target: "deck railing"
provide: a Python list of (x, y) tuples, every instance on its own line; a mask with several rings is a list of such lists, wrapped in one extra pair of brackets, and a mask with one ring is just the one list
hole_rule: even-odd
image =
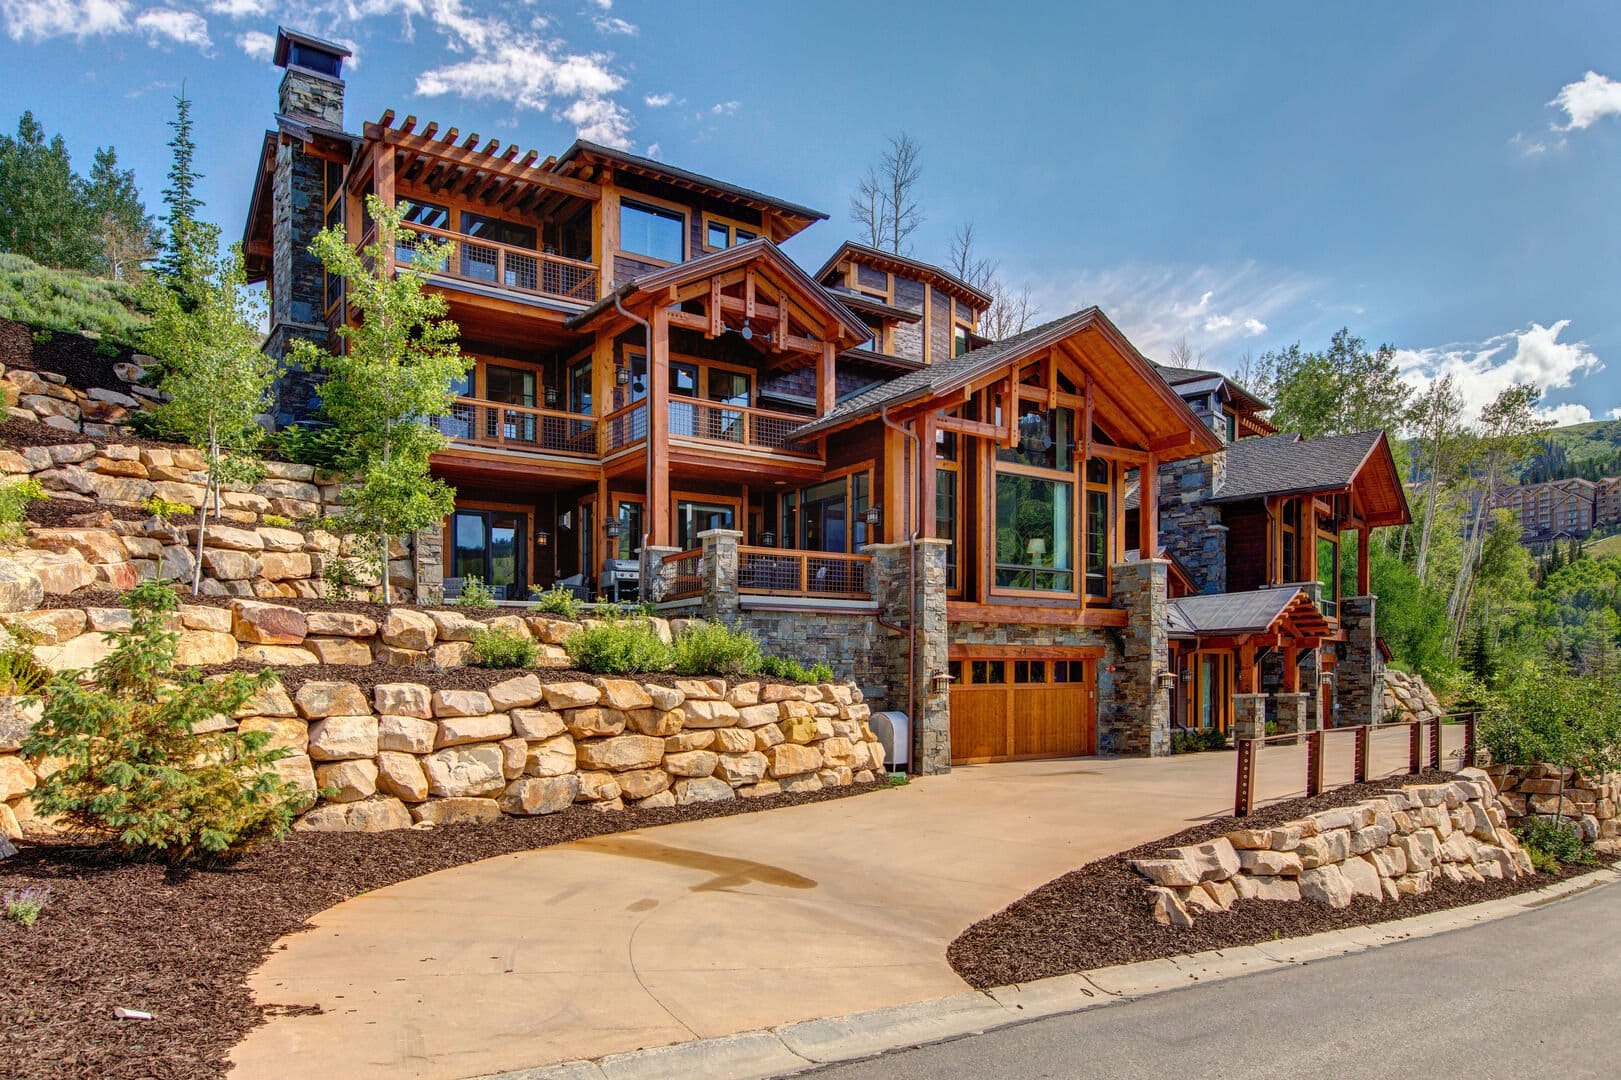
[(685, 398), (669, 400), (669, 431), (671, 438), (687, 438), (809, 456), (816, 454), (814, 445), (793, 440), (789, 433), (814, 419), (812, 417)]
[(468, 398), (457, 398), (449, 413), (439, 418), (437, 424), (443, 433), (457, 442), (508, 449), (556, 453), (593, 458), (598, 452), (597, 421), (592, 416)]
[[(593, 264), (548, 253), (493, 242), (422, 225), (410, 225), (409, 230), (438, 240), (454, 242), (456, 249), (449, 262), (437, 271), (447, 276), (495, 285), (502, 288), (559, 298), (585, 304), (595, 302), (598, 297), (598, 268)], [(402, 246), (395, 256), (400, 260), (409, 260), (410, 249)]]
[(871, 557), (864, 555), (739, 546), (738, 592), (746, 594), (843, 599), (870, 599), (872, 594)]
[(641, 401), (603, 416), (599, 430), (599, 453), (604, 456), (646, 439), (648, 431), (646, 402)]
[(669, 573), (667, 588), (662, 596), (662, 600), (679, 600), (702, 595), (702, 548), (666, 555), (662, 560)]

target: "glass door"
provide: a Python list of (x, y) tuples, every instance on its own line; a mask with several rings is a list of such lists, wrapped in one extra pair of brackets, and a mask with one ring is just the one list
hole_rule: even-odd
[(451, 516), (450, 577), (463, 581), (476, 577), (490, 588), (496, 598), (506, 600), (521, 599), (527, 594), (528, 570), (526, 556), (527, 514), (515, 511), (457, 509)]
[(676, 523), (677, 546), (682, 550), (690, 550), (698, 545), (697, 535), (715, 529), (734, 529), (736, 521), (736, 507), (729, 504), (709, 504), (682, 500), (677, 504)]

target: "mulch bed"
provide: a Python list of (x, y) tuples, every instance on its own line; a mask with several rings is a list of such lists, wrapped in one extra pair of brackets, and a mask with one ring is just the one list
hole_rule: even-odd
[[(98, 501), (54, 496), (27, 504), (24, 512), (30, 524), (48, 527), (100, 528), (115, 520), (128, 521), (143, 521), (151, 516), (147, 511), (135, 506), (104, 504)], [(183, 525), (195, 522), (195, 514), (184, 514), (171, 519), (172, 524)]]
[[(238, 599), (295, 607), (306, 612), (337, 612), (364, 615), (382, 623), (392, 606), (372, 601), (311, 598), (268, 598), (210, 595), (192, 596), (187, 585), (181, 584), (182, 602), (189, 604), (223, 607)], [(123, 606), (123, 593), (104, 589), (64, 594), (45, 594), (40, 607)], [(503, 615), (542, 615), (546, 613), (511, 607), (493, 608), (475, 608), (451, 604), (425, 605), (396, 602), (391, 608), (416, 611), (451, 611), (478, 619)], [(182, 524), (188, 523), (176, 517), (173, 523)]]
[(1239, 899), (1229, 912), (1196, 914), (1193, 928), (1178, 929), (1158, 924), (1151, 915), (1146, 880), (1128, 867), (1131, 860), (1158, 856), (1167, 847), (1206, 842), (1237, 828), (1273, 826), (1321, 810), (1358, 803), (1399, 785), (1446, 782), (1451, 774), (1428, 772), (1342, 788), (1311, 799), (1297, 799), (1266, 806), (1245, 819), (1219, 818), (1087, 865), (1036, 889), (1001, 912), (971, 926), (948, 947), (947, 959), (963, 979), (977, 989), (1020, 983), (1102, 967), (1263, 942), (1401, 918), (1494, 899), (1537, 888), (1593, 867), (1571, 867), (1561, 874), (1538, 874), (1516, 880), (1488, 880), (1480, 884), (1454, 884), (1440, 879), (1427, 894), (1382, 902), (1359, 896), (1344, 910), (1309, 901), (1289, 903)]
[(34, 341), (35, 328), (12, 320), (0, 320), (0, 362), (9, 367), (56, 373), (64, 376), (69, 385), (85, 390), (97, 387), (122, 391), (127, 384), (114, 372), (114, 364), (130, 361), (134, 350), (120, 345), (116, 355), (109, 356), (97, 351), (102, 343), (79, 334), (48, 330), (50, 341)]
[[(432, 689), (484, 689), (525, 674), (533, 674), (543, 683), (580, 682), (589, 683), (602, 676), (570, 668), (544, 667), (494, 669), (469, 666), (441, 670), (430, 665), (402, 666), (377, 663), (368, 665), (348, 665), (328, 664), (274, 667), (285, 691), (294, 695), (306, 682), (340, 681), (351, 682), (367, 692), (378, 684), (406, 682), (425, 685)], [(202, 666), (193, 669), (208, 675), (227, 673), (257, 674), (266, 667), (261, 663), (239, 660), (229, 664)], [(680, 676), (668, 673), (638, 673), (624, 676), (638, 683), (672, 687)], [(742, 680), (763, 684), (799, 685), (790, 681), (752, 674)], [(729, 684), (740, 680), (731, 678)]]
[[(0, 862), (0, 893), (29, 886), (48, 886), (52, 899), (31, 930), (0, 920), (0, 1077), (193, 1079), (225, 1075), (229, 1049), (272, 1013), (311, 1011), (313, 1007), (287, 1002), (260, 1010), (244, 983), (281, 936), (299, 930), (310, 916), (360, 893), (477, 860), (620, 831), (866, 794), (882, 785), (860, 785), (814, 793), (673, 808), (602, 813), (579, 805), (556, 815), (466, 826), (369, 834), (299, 833), (255, 852), (227, 871), (174, 872), (157, 865), (111, 863), (99, 849), (26, 844), (17, 856)], [(112, 1011), (120, 1006), (153, 1013), (153, 1021), (117, 1020)]]
[(106, 437), (61, 429), (35, 421), (9, 416), (0, 421), (0, 446), (13, 449), (59, 445), (79, 445), (90, 444), (100, 448), (112, 445), (167, 449), (184, 448), (185, 444), (144, 438), (128, 432), (112, 437)]

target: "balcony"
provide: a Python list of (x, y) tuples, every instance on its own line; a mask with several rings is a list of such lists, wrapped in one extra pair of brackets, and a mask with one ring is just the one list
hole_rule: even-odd
[(812, 417), (692, 399), (676, 399), (669, 402), (669, 435), (672, 440), (687, 439), (705, 443), (723, 444), (808, 457), (816, 457), (815, 444), (792, 440), (789, 433), (810, 421)]
[[(740, 545), (736, 548), (738, 556), (737, 593), (743, 596), (767, 596), (780, 598), (869, 601), (874, 593), (871, 556), (832, 552), (802, 551)], [(663, 599), (669, 601), (702, 597), (705, 586), (704, 550), (697, 548), (664, 556), (668, 584)]]
[(458, 397), (447, 414), (438, 418), (437, 425), (442, 432), (457, 443), (506, 450), (548, 453), (594, 459), (598, 452), (598, 424), (593, 416)]
[[(590, 263), (543, 252), (496, 243), (421, 225), (410, 225), (410, 231), (457, 245), (448, 265), (438, 271), (441, 275), (468, 282), (490, 285), (515, 292), (588, 305), (598, 300), (598, 268)], [(397, 254), (401, 259), (409, 257), (408, 250), (403, 249)]]

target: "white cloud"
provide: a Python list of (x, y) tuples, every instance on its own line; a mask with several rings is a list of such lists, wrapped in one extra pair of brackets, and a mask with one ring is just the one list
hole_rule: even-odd
[[(1165, 359), (1173, 346), (1184, 339), (1206, 366), (1230, 365), (1246, 340), (1267, 332), (1270, 324), (1303, 300), (1313, 284), (1309, 280), (1249, 263), (1230, 266), (1128, 265), (1109, 270), (1085, 273), (1064, 284), (1037, 286), (1036, 300), (1042, 311), (1051, 317), (1096, 303), (1142, 352), (1151, 358)], [(1052, 274), (1033, 273), (1031, 279), (1051, 281)]]
[[(655, 159), (659, 159), (661, 152), (661, 143), (655, 142), (648, 145), (645, 152), (646, 156)], [(1616, 411), (1621, 412), (1621, 410)]]
[(1608, 419), (1615, 420), (1621, 420), (1621, 406), (1609, 409), (1606, 415)]
[(63, 36), (79, 38), (127, 31), (130, 27), (127, 17), (130, 5), (128, 0), (0, 0), (0, 18), (4, 21), (8, 35), (14, 40), (42, 40)]
[[(1533, 322), (1528, 328), (1501, 334), (1482, 342), (1397, 351), (1396, 358), (1406, 380), (1420, 389), (1436, 378), (1450, 373), (1464, 400), (1463, 419), (1473, 423), (1481, 409), (1511, 384), (1531, 384), (1543, 392), (1569, 388), (1576, 380), (1599, 374), (1605, 366), (1585, 342), (1558, 340), (1571, 323), (1561, 319), (1548, 326)], [(1561, 423), (1580, 423), (1592, 418), (1587, 405), (1568, 403), (1541, 409), (1542, 414)]]
[(652, 108), (661, 108), (666, 107), (673, 103), (675, 99), (675, 95), (671, 93), (661, 93), (657, 94), (649, 94), (645, 95), (643, 100), (645, 105)]
[(621, 17), (604, 15), (594, 17), (592, 21), (597, 30), (603, 34), (634, 36), (639, 33), (639, 28)]
[(240, 34), (236, 39), (236, 43), (243, 52), (251, 58), (262, 61), (270, 61), (273, 55), (275, 40), (273, 35), (260, 31), (250, 31)]
[(740, 106), (740, 102), (735, 100), (714, 104), (710, 110), (711, 114), (728, 116), (736, 113)]
[(200, 15), (194, 12), (163, 8), (155, 8), (140, 13), (135, 20), (135, 27), (147, 36), (150, 43), (156, 45), (162, 38), (175, 43), (192, 45), (206, 52), (212, 47), (206, 20)]
[(1563, 110), (1569, 121), (1555, 129), (1566, 131), (1584, 129), (1606, 116), (1621, 115), (1621, 83), (1589, 70), (1581, 80), (1564, 85), (1549, 105)]
[(629, 131), (633, 125), (628, 112), (611, 99), (596, 97), (584, 97), (574, 101), (564, 111), (564, 118), (573, 123), (580, 138), (610, 146), (626, 149), (630, 147)]
[(242, 18), (268, 14), (268, 0), (212, 0), (208, 5), (209, 12), (233, 18)]
[(611, 9), (613, 5), (613, 0), (591, 0), (592, 3), (601, 10), (606, 11)]

